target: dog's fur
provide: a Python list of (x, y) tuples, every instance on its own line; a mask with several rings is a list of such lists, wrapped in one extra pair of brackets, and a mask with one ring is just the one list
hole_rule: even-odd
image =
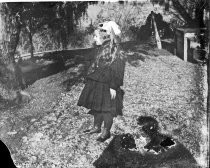
[(120, 141), (122, 148), (127, 149), (132, 149), (136, 148), (135, 140), (134, 139), (132, 135), (128, 133), (126, 134), (121, 135)]
[(142, 126), (142, 129), (146, 135), (150, 138), (150, 142), (143, 148), (147, 149), (147, 151), (154, 150), (156, 152), (162, 152), (166, 150), (173, 145), (175, 145), (175, 143), (172, 138), (166, 135), (159, 133), (159, 129), (158, 122), (153, 118), (149, 116), (142, 116), (137, 119), (137, 121), (138, 125)]

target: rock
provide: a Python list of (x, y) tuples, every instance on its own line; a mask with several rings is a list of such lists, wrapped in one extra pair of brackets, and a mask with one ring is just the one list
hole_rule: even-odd
[(35, 117), (33, 120), (32, 118), (30, 122), (35, 122), (36, 121)]
[(18, 133), (15, 131), (11, 132), (7, 132), (8, 135), (14, 135)]
[(42, 124), (47, 124), (47, 122), (48, 121), (44, 120), (43, 119)]
[(28, 140), (29, 139), (25, 136), (23, 137), (22, 138), (22, 139), (25, 144)]
[(34, 164), (37, 160), (37, 157), (36, 156), (32, 156), (31, 159)]

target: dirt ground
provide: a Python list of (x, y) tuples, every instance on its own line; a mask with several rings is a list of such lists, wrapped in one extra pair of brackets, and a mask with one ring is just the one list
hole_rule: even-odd
[[(48, 77), (40, 79), (26, 89), (33, 97), (29, 103), (18, 106), (12, 106), (3, 110), (0, 114), (0, 138), (7, 144), (11, 151), (13, 159), (18, 167), (25, 168), (45, 168), (88, 167), (93, 167), (93, 163), (100, 155), (112, 139), (112, 137), (104, 143), (99, 143), (95, 141), (98, 135), (85, 135), (81, 132), (93, 123), (93, 118), (86, 114), (87, 110), (76, 105), (80, 94), (84, 86), (83, 81), (83, 74), (85, 71), (85, 62), (77, 62), (74, 66), (64, 71)], [(125, 133), (138, 134), (142, 135), (138, 130), (136, 120), (137, 116), (146, 115), (153, 116), (159, 121), (162, 132), (169, 134), (178, 139), (193, 155), (201, 166), (205, 166), (207, 156), (206, 151), (207, 139), (205, 101), (206, 103), (206, 67), (196, 64), (185, 62), (166, 51), (162, 50), (152, 49), (146, 45), (136, 45), (125, 52), (127, 58), (123, 90), (125, 91), (123, 117), (118, 117), (114, 119), (114, 123), (111, 131), (112, 135)]]

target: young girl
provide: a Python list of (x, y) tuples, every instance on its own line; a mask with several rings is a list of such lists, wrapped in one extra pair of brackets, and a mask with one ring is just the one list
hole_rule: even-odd
[(123, 103), (122, 105), (124, 91), (119, 87), (123, 85), (125, 63), (123, 59), (122, 55), (119, 50), (119, 37), (120, 31), (118, 26), (115, 22), (111, 21), (110, 22), (106, 22), (99, 24), (98, 30), (95, 30), (95, 34), (94, 39), (97, 45), (96, 50), (96, 54), (94, 62), (94, 71), (88, 74), (86, 78), (86, 83), (84, 88), (79, 98), (78, 105), (90, 109), (89, 114), (94, 115), (94, 123), (92, 128), (84, 131), (84, 132), (92, 134), (93, 133), (100, 133), (102, 124), (104, 121), (104, 128), (101, 134), (97, 139), (97, 141), (103, 142), (110, 137), (110, 130), (112, 126), (113, 122), (113, 118), (118, 115), (122, 115)]

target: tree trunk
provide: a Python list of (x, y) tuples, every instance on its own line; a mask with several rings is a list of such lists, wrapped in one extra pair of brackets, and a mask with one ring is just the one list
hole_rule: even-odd
[(73, 24), (74, 26), (73, 21), (73, 9), (71, 5), (69, 5), (69, 6), (66, 10), (66, 16), (67, 14), (66, 18), (67, 30), (68, 36), (72, 34), (74, 30), (74, 28)]
[(196, 6), (195, 11), (195, 21), (197, 25), (197, 27), (204, 27), (205, 26), (204, 23), (204, 18), (203, 20), (204, 16), (204, 13), (205, 5), (204, 1), (200, 1), (200, 3)]
[(31, 59), (34, 60), (33, 46), (33, 40), (32, 29), (31, 20), (29, 20), (28, 34), (29, 39), (30, 43), (30, 47)]
[(21, 27), (20, 23), (17, 23), (17, 30), (16, 32), (11, 39), (10, 43), (9, 52), (9, 57), (10, 63), (14, 63), (15, 65), (15, 54), (19, 41), (21, 29)]
[(152, 19), (154, 27), (155, 33), (155, 37), (157, 45), (158, 50), (159, 49), (162, 49), (161, 41), (158, 31), (155, 19), (153, 13), (152, 15)]
[(67, 35), (66, 31), (64, 27), (62, 27), (61, 30), (61, 36), (62, 48), (63, 50), (67, 49)]
[(15, 79), (11, 79), (11, 81), (14, 81), (14, 89), (23, 89), (25, 84), (24, 85), (24, 81), (23, 77), (22, 72), (19, 66), (15, 61), (15, 54), (19, 41), (21, 29), (21, 24), (18, 18), (16, 18), (16, 32), (13, 36), (12, 34), (10, 42), (8, 49), (9, 47), (8, 55), (9, 59), (9, 63), (7, 67), (9, 67), (9, 71), (14, 75), (11, 76)]
[(165, 0), (165, 11), (169, 11), (169, 0)]
[(29, 32), (28, 36), (29, 34), (30, 47), (31, 58), (33, 61), (34, 57), (33, 46), (33, 42), (32, 37), (33, 39), (32, 34), (30, 30)]

